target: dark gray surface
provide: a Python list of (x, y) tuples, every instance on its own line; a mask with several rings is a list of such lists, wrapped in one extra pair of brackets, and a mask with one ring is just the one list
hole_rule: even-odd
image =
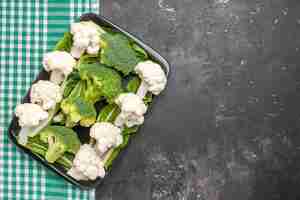
[(97, 190), (96, 195), (99, 200), (191, 200), (276, 199), (300, 199), (300, 122), (300, 92), (300, 0), (126, 0), (104, 0), (104, 12), (106, 16), (111, 15), (112, 20), (149, 43), (169, 60), (172, 68), (167, 90), (156, 101), (146, 119), (145, 125), (113, 167), (113, 172)]

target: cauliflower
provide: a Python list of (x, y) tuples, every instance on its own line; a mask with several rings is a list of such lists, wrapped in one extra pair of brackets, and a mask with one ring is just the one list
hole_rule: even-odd
[(96, 139), (96, 147), (100, 154), (103, 155), (108, 149), (113, 148), (118, 146), (123, 143), (123, 138), (121, 134), (121, 129), (115, 126), (111, 123), (107, 122), (102, 122), (100, 123), (96, 123), (91, 127), (90, 132), (90, 137)]
[(50, 76), (49, 80), (54, 83), (59, 84), (62, 82), (63, 82), (63, 81), (65, 77), (65, 75), (58, 70), (53, 70), (50, 75)]
[(20, 104), (16, 107), (16, 111), (15, 113), (16, 115), (19, 119), (19, 125), (22, 127), (30, 127), (39, 125), (40, 122), (47, 119), (48, 117), (48, 112), (44, 111), (41, 106), (31, 103), (23, 103), (25, 104)]
[(78, 152), (77, 152), (73, 161), (73, 167), (67, 173), (77, 180), (81, 180), (87, 178), (91, 180), (95, 180), (98, 176), (103, 178), (105, 176), (105, 172), (104, 165), (102, 161), (98, 156), (95, 150), (91, 145), (85, 144), (80, 147), (80, 148)]
[(88, 177), (86, 176), (82, 173), (76, 168), (75, 167), (71, 167), (67, 172), (67, 174), (74, 178), (74, 179), (79, 180), (88, 180)]
[(147, 108), (143, 101), (141, 97), (133, 93), (124, 93), (119, 95), (119, 96), (115, 101), (116, 104), (120, 106), (121, 112), (117, 117), (115, 121), (115, 125), (121, 127), (125, 124), (127, 127), (131, 127), (135, 125), (139, 125), (143, 123), (144, 121), (144, 116), (142, 116), (146, 113), (147, 109)]
[(52, 71), (51, 75), (50, 76), (50, 80), (57, 83), (58, 84), (73, 71), (73, 69), (76, 65), (76, 61), (68, 52), (62, 51), (55, 51), (47, 53), (44, 56), (43, 63), (44, 69), (49, 72)]
[(71, 53), (73, 57), (78, 58), (86, 51), (89, 54), (97, 54), (100, 48), (100, 36), (99, 27), (95, 24), (92, 22), (81, 22), (77, 23), (73, 23), (71, 26), (71, 34), (73, 34), (73, 45), (71, 49)]
[(160, 65), (151, 61), (147, 60), (149, 61), (139, 62), (135, 68), (135, 71), (139, 76), (142, 80), (141, 84), (137, 92), (138, 95), (142, 98), (146, 95), (147, 91), (149, 91), (155, 95), (158, 95), (165, 88), (167, 81), (166, 76)]
[(39, 105), (45, 110), (47, 110), (55, 107), (56, 103), (60, 102), (62, 99), (62, 91), (59, 85), (56, 84), (52, 82), (43, 80), (41, 80), (36, 83), (32, 85), (30, 93), (30, 98), (32, 103), (35, 103)]

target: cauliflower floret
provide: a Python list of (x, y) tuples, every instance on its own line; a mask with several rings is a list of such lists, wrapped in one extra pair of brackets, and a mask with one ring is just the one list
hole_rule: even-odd
[(32, 85), (30, 93), (30, 98), (32, 103), (35, 103), (41, 106), (45, 110), (47, 110), (55, 107), (56, 103), (60, 102), (62, 99), (62, 91), (59, 85), (56, 84), (52, 82), (43, 80), (41, 80), (36, 83)]
[(62, 82), (63, 82), (63, 81), (65, 77), (65, 75), (58, 70), (53, 70), (50, 75), (50, 76), (49, 80), (54, 83), (59, 84)]
[(20, 104), (16, 107), (16, 111), (15, 113), (16, 115), (19, 119), (19, 125), (22, 127), (30, 127), (39, 125), (40, 122), (47, 119), (48, 117), (48, 112), (44, 111), (39, 105), (31, 103), (23, 103), (25, 104)]
[(81, 22), (77, 23), (73, 23), (71, 26), (71, 34), (73, 34), (73, 45), (71, 49), (71, 53), (73, 57), (78, 58), (86, 51), (89, 54), (97, 54), (100, 48), (100, 33), (99, 33), (97, 25), (92, 22)]
[(142, 80), (142, 82), (138, 90), (137, 94), (143, 98), (146, 94), (148, 90), (149, 91), (155, 95), (158, 95), (165, 88), (167, 81), (166, 76), (160, 65), (151, 61), (145, 61), (137, 64), (136, 68), (135, 66), (135, 71), (139, 76)]
[(127, 127), (131, 127), (135, 125), (139, 125), (143, 123), (144, 121), (144, 116), (142, 116), (146, 113), (147, 109), (147, 108), (143, 101), (141, 97), (133, 93), (124, 93), (119, 95), (119, 96), (115, 101), (116, 104), (120, 106), (121, 112), (118, 116), (115, 121), (115, 125), (121, 127), (125, 124)]
[(73, 70), (73, 69), (76, 65), (76, 61), (68, 52), (62, 51), (54, 51), (52, 52), (46, 53), (44, 56), (43, 63), (44, 69), (49, 72), (52, 71), (53, 74), (54, 72), (54, 75), (51, 74), (51, 79), (49, 80), (53, 80), (57, 83), (58, 81), (60, 84), (61, 80), (62, 82), (61, 77), (67, 77)]
[[(73, 167), (76, 168), (77, 172), (79, 172), (84, 176), (91, 180), (95, 180), (98, 177), (104, 177), (105, 175), (105, 171), (103, 162), (97, 154), (95, 150), (91, 145), (85, 144), (80, 147), (80, 148), (78, 152), (77, 152), (73, 161)], [(78, 173), (75, 174), (78, 175)]]
[(123, 138), (121, 134), (121, 129), (108, 122), (103, 122), (99, 123), (96, 123), (91, 127), (90, 132), (90, 137), (96, 139), (96, 147), (100, 154), (101, 155), (103, 155), (108, 149), (113, 148), (118, 146), (123, 143)]
[(88, 180), (88, 177), (86, 176), (82, 173), (76, 168), (75, 167), (71, 167), (67, 172), (67, 174), (74, 178), (74, 179), (79, 180)]

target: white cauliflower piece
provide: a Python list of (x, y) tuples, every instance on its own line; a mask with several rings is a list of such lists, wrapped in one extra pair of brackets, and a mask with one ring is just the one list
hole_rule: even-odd
[(88, 144), (83, 144), (80, 148), (78, 152), (77, 152), (73, 161), (73, 166), (76, 170), (76, 175), (78, 175), (78, 173), (84, 177), (86, 177), (91, 180), (95, 180), (98, 177), (102, 177), (102, 179), (105, 175), (105, 173), (104, 164), (100, 158), (97, 154), (95, 150), (92, 146)]
[(64, 74), (57, 70), (53, 70), (50, 74), (50, 76), (49, 80), (54, 83), (59, 84), (64, 81), (65, 76)]
[(71, 49), (71, 55), (76, 58), (79, 58), (85, 51), (89, 54), (97, 54), (100, 48), (100, 36), (99, 27), (95, 24), (92, 22), (78, 22), (80, 23), (75, 23), (71, 24), (71, 33), (73, 36), (73, 45)]
[(67, 172), (67, 174), (74, 178), (74, 179), (79, 180), (88, 180), (88, 177), (86, 176), (82, 173), (76, 168), (75, 167), (71, 167)]
[(167, 80), (166, 76), (160, 65), (151, 61), (145, 61), (137, 64), (136, 68), (135, 66), (135, 71), (139, 76), (142, 80), (142, 82), (137, 92), (137, 94), (143, 98), (146, 94), (148, 90), (149, 91), (155, 95), (156, 95), (160, 94), (163, 89), (164, 91), (165, 85), (166, 87)]
[(41, 106), (31, 103), (23, 103), (25, 104), (20, 104), (16, 107), (16, 111), (15, 113), (16, 115), (19, 119), (19, 125), (22, 127), (30, 127), (39, 125), (40, 122), (47, 119), (48, 117), (48, 112), (44, 111)]
[(91, 128), (90, 131), (90, 137), (96, 139), (96, 147), (100, 154), (101, 155), (103, 155), (108, 149), (113, 148), (118, 146), (123, 143), (123, 138), (121, 134), (121, 129), (115, 126), (111, 123), (107, 122), (103, 122), (99, 123), (95, 123)]
[(73, 69), (76, 65), (76, 61), (68, 52), (62, 51), (54, 51), (45, 54), (43, 59), (43, 63), (44, 69), (48, 72), (52, 71), (53, 74), (51, 74), (50, 79), (59, 84), (63, 79), (61, 79), (61, 77), (65, 78), (66, 77), (73, 71)]
[(59, 85), (56, 84), (52, 82), (43, 80), (41, 80), (36, 83), (32, 85), (31, 89), (30, 94), (31, 103), (35, 103), (39, 105), (45, 110), (47, 110), (55, 107), (56, 104), (62, 100), (62, 91)]
[(147, 109), (147, 108), (143, 101), (141, 97), (133, 93), (124, 93), (119, 95), (119, 96), (115, 101), (116, 104), (120, 107), (121, 111), (121, 112), (117, 117), (115, 121), (115, 125), (121, 127), (125, 124), (127, 127), (131, 127), (135, 125), (139, 125), (143, 123), (144, 121), (144, 116), (142, 116), (146, 113)]

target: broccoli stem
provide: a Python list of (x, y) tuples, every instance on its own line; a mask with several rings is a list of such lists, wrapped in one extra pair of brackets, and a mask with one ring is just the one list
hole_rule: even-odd
[(146, 95), (148, 91), (148, 86), (146, 82), (142, 81), (138, 89), (136, 94), (141, 97), (142, 100)]
[[(29, 142), (28, 142), (25, 147), (28, 149), (33, 153), (39, 157), (43, 159), (45, 156), (47, 151), (47, 147), (43, 145), (37, 143)], [(56, 164), (57, 163), (61, 165), (62, 165), (65, 170), (69, 170), (71, 168), (72, 164), (72, 160), (67, 157), (68, 156), (63, 155), (63, 156), (56, 160)]]
[(61, 157), (56, 161), (57, 163), (62, 165), (66, 170), (70, 169), (72, 166), (72, 160), (69, 160), (67, 157), (63, 156)]
[(51, 138), (50, 136), (48, 139), (48, 149), (46, 153), (45, 158), (48, 162), (53, 163), (64, 154), (65, 150), (65, 149), (60, 146), (60, 144), (56, 143)]
[(100, 36), (108, 32), (106, 31), (101, 27), (97, 25), (96, 24), (97, 28), (97, 29), (100, 34)]
[(121, 149), (122, 148), (112, 148), (114, 149), (110, 149), (106, 154), (103, 160), (104, 166), (105, 169), (108, 170), (112, 164), (112, 163), (118, 155), (120, 153)]

